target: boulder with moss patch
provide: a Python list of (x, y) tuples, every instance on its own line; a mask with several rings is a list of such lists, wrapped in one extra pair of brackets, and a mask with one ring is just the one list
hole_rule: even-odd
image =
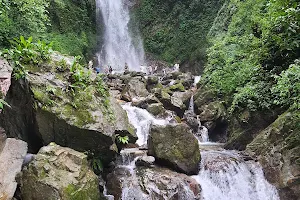
[(27, 200), (50, 200), (54, 199), (69, 200), (85, 199), (90, 200), (100, 200), (100, 193), (98, 187), (98, 178), (88, 166), (87, 156), (84, 154), (68, 148), (62, 147), (51, 142), (51, 144), (45, 147), (41, 148), (39, 152), (31, 163), (26, 167), (24, 169), (19, 179), (21, 191), (22, 199)]
[(126, 113), (116, 101), (115, 99), (109, 96), (109, 93), (103, 81), (92, 72), (76, 63), (69, 66), (63, 71), (57, 69), (58, 61), (53, 61), (41, 67), (26, 67), (29, 71), (25, 79), (13, 80), (5, 100), (13, 107), (10, 109), (5, 109), (1, 116), (1, 123), (5, 129), (9, 137), (16, 137), (25, 140), (29, 145), (30, 152), (37, 152), (40, 147), (48, 144), (53, 141), (60, 145), (67, 146), (79, 151), (90, 151), (102, 157), (107, 163), (113, 159), (116, 152), (115, 138), (115, 134), (128, 135), (133, 144), (137, 138), (134, 130), (130, 124)]
[(197, 140), (192, 133), (189, 127), (185, 124), (181, 123), (181, 124), (162, 126), (151, 125), (151, 128), (148, 140), (148, 147), (149, 151), (148, 154), (154, 156), (161, 164), (169, 166), (176, 170), (190, 175), (193, 174), (197, 174), (199, 169), (199, 165), (201, 158), (199, 149), (199, 145)]
[(258, 134), (250, 144), (248, 144), (246, 149), (251, 155), (258, 156), (258, 159), (263, 166), (265, 175), (269, 182), (275, 185), (279, 189), (280, 199), (285, 200), (295, 200), (299, 199), (300, 193), (300, 122), (300, 111), (287, 111), (281, 115), (271, 124), (265, 129)]

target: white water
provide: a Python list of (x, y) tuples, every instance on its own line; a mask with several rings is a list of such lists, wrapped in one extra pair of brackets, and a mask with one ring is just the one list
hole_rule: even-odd
[(165, 125), (168, 124), (168, 121), (163, 119), (155, 119), (153, 115), (150, 114), (147, 110), (136, 107), (134, 107), (129, 104), (126, 104), (122, 106), (125, 111), (126, 109), (129, 120), (129, 122), (137, 129), (136, 133), (138, 137), (137, 143), (139, 146), (146, 145), (150, 129), (151, 124), (161, 125)]
[(201, 76), (196, 76), (195, 75), (194, 80), (193, 86), (195, 87), (200, 80), (201, 78)]
[(128, 64), (130, 70), (140, 71), (140, 66), (144, 64), (144, 53), (143, 46), (141, 38), (139, 34), (135, 35), (131, 35), (130, 31), (128, 26), (130, 21), (129, 6), (129, 0), (96, 0), (97, 14), (100, 23), (99, 26), (104, 26), (103, 45), (100, 52), (98, 54), (98, 59), (99, 63), (102, 67), (104, 66), (111, 65), (114, 71), (120, 71), (124, 70), (125, 62)]
[[(251, 161), (244, 161), (237, 151), (224, 150), (221, 144), (210, 142), (208, 137), (207, 130), (203, 129), (201, 133), (202, 139), (198, 141), (200, 145), (201, 157), (200, 170), (198, 175), (192, 176), (201, 186), (202, 190), (201, 194), (202, 200), (279, 200), (278, 192), (275, 187), (268, 183), (264, 176), (261, 166), (257, 162)], [(149, 132), (150, 124), (153, 123), (164, 125), (169, 122), (166, 120), (157, 120), (149, 113), (146, 110), (130, 106), (130, 104), (127, 104), (122, 107), (128, 112), (129, 121), (134, 125), (137, 130), (138, 140), (137, 144), (142, 145), (146, 143)], [(124, 183), (122, 193), (122, 199), (149, 199), (141, 190), (137, 181), (133, 184), (130, 180), (125, 180)], [(128, 163), (125, 167), (130, 169), (131, 177), (136, 180), (134, 160), (126, 157), (122, 159), (126, 161), (123, 164)], [(187, 189), (186, 196), (179, 197), (179, 199), (194, 199), (189, 194), (189, 189)], [(158, 194), (160, 192), (154, 184), (153, 187)], [(133, 151), (138, 151), (137, 149)]]
[(202, 158), (201, 165), (201, 170), (197, 176), (193, 176), (202, 188), (202, 194), (203, 200), (275, 200), (279, 200), (278, 193), (274, 186), (273, 186), (266, 181), (261, 166), (257, 163), (253, 161), (243, 161), (237, 153), (223, 150), (224, 151), (202, 151), (201, 154)]

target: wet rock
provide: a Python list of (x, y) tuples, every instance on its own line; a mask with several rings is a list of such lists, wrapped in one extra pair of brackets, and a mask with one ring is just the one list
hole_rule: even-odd
[(257, 157), (264, 169), (264, 173), (268, 181), (273, 184), (279, 189), (280, 199), (287, 200), (298, 200), (300, 195), (300, 140), (299, 111), (287, 111), (281, 115), (269, 126), (258, 134), (250, 144), (248, 144), (246, 149), (249, 155)]
[(23, 159), (27, 152), (27, 143), (23, 141), (11, 138), (7, 138), (5, 142), (4, 148), (3, 148), (2, 152), (0, 151), (0, 197), (1, 200), (9, 200), (13, 198), (15, 192), (17, 187), (17, 183), (15, 179), (17, 175), (21, 170)]
[(197, 119), (197, 115), (191, 110), (186, 110), (183, 117), (183, 121), (185, 121), (193, 131), (194, 133), (198, 131), (199, 127), (201, 124), (199, 120)]
[(109, 163), (113, 159), (117, 152), (115, 141), (115, 134), (126, 135), (130, 137), (130, 142), (134, 143), (137, 138), (134, 129), (129, 123), (127, 114), (113, 97), (109, 97), (105, 99), (97, 92), (95, 83), (90, 79), (89, 87), (84, 90), (79, 90), (74, 94), (70, 88), (70, 72), (57, 72), (55, 63), (46, 69), (41, 67), (30, 69), (26, 79), (12, 80), (12, 84), (6, 97), (6, 101), (12, 106), (12, 109), (5, 109), (0, 116), (0, 123), (9, 137), (19, 138), (27, 142), (29, 146), (30, 152), (36, 153), (41, 147), (48, 144), (53, 141), (60, 145), (69, 147), (79, 151), (90, 151), (101, 157), (105, 163)]
[(39, 153), (35, 157), (35, 158), (22, 172), (20, 179), (20, 183), (22, 198), (25, 200), (30, 200), (34, 199), (39, 200), (45, 200), (60, 199), (64, 200), (75, 199), (85, 199), (96, 200), (100, 199), (100, 194), (98, 188), (98, 178), (88, 166), (87, 156), (84, 154), (68, 148), (62, 147), (53, 143), (40, 149)]
[(182, 123), (181, 124), (162, 126), (152, 125), (148, 139), (148, 146), (149, 150), (148, 154), (155, 157), (160, 164), (166, 165), (180, 172), (188, 174), (197, 174), (199, 170), (199, 164), (201, 157), (200, 155), (198, 142), (187, 125)]
[(199, 184), (192, 178), (184, 174), (177, 173), (165, 168), (159, 168), (157, 167), (153, 168), (137, 167), (133, 174), (129, 169), (125, 168), (116, 168), (112, 173), (107, 176), (107, 186), (109, 194), (115, 195), (115, 200), (128, 199), (141, 199), (145, 200), (158, 199), (181, 200), (190, 200), (188, 199), (201, 200), (201, 188)]
[(139, 158), (138, 158), (135, 163), (137, 167), (138, 166), (141, 166), (150, 167), (154, 165), (155, 159), (153, 156), (143, 156)]

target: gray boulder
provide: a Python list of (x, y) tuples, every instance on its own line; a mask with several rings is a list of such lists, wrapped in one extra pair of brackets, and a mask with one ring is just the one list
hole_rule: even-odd
[(100, 193), (98, 187), (98, 178), (88, 166), (87, 156), (84, 154), (68, 148), (62, 147), (53, 143), (40, 149), (39, 153), (36, 155), (34, 160), (28, 166), (24, 168), (20, 177), (20, 186), (22, 199), (27, 200), (50, 200), (54, 199), (69, 200), (75, 199), (100, 200)]
[(192, 133), (189, 127), (185, 124), (181, 123), (181, 124), (162, 126), (152, 125), (148, 139), (148, 154), (155, 157), (162, 165), (166, 165), (180, 172), (185, 173), (189, 175), (193, 174), (197, 174), (199, 170), (199, 165), (201, 158), (200, 154), (198, 141)]
[(130, 101), (135, 98), (137, 99), (141, 97), (147, 97), (149, 93), (148, 92), (146, 88), (146, 80), (142, 77), (134, 77), (132, 78), (131, 78), (126, 86), (122, 92), (122, 98), (125, 100), (130, 100)]
[(160, 168), (156, 167), (152, 168), (140, 167), (135, 168), (135, 176), (133, 176), (127, 168), (116, 168), (113, 172), (108, 175), (107, 180), (108, 180), (107, 185), (108, 193), (114, 195), (115, 200), (128, 199), (140, 199), (147, 200), (158, 199), (181, 200), (190, 200), (192, 199), (197, 200), (201, 200), (201, 188), (199, 184), (192, 178), (186, 175), (175, 172), (165, 168)]
[[(31, 152), (37, 152), (41, 147), (53, 142), (63, 146), (67, 146), (79, 151), (90, 151), (102, 157), (104, 163), (109, 163), (114, 157), (117, 151), (115, 140), (115, 134), (128, 135), (132, 144), (137, 139), (134, 128), (129, 123), (127, 114), (113, 97), (104, 98), (97, 89), (97, 82), (90, 77), (89, 82), (84, 89), (77, 89), (71, 86), (71, 78), (70, 72), (60, 72), (56, 70), (56, 63), (54, 62), (45, 67), (30, 68), (28, 74), (25, 79), (13, 80), (10, 88), (5, 100), (10, 104), (12, 108), (4, 109), (0, 116), (0, 123), (9, 137), (19, 138), (27, 142)], [(87, 69), (84, 69), (87, 75), (89, 73)]]
[(23, 159), (27, 152), (27, 143), (23, 141), (11, 138), (7, 138), (5, 142), (4, 148), (3, 148), (2, 152), (0, 151), (0, 197), (1, 200), (8, 200), (12, 199), (16, 190), (17, 186), (16, 178), (17, 174), (21, 171), (23, 160)]

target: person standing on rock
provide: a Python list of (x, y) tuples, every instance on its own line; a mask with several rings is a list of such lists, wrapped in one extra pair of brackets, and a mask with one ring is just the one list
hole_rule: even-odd
[(109, 66), (109, 74), (112, 74), (113, 70), (111, 66)]

